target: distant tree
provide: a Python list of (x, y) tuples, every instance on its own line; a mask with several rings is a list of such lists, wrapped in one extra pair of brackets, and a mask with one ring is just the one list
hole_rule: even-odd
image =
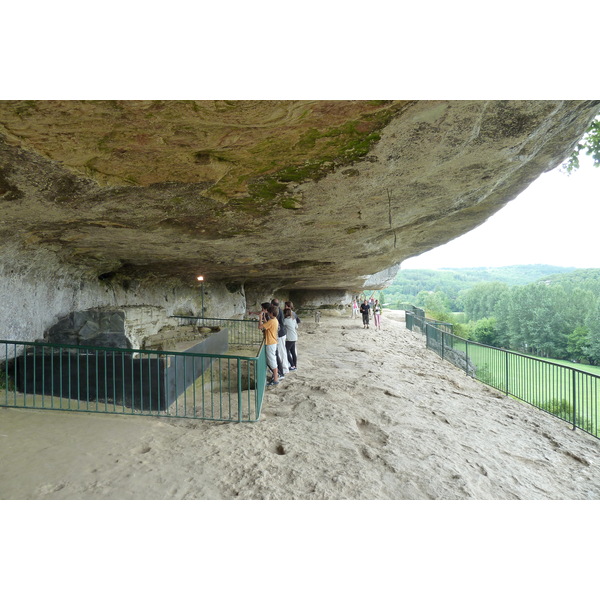
[(584, 326), (591, 309), (595, 304), (597, 296), (590, 289), (546, 282), (539, 282), (523, 286), (516, 286), (501, 294), (495, 309), (497, 341), (501, 346), (531, 352), (545, 357), (570, 358), (569, 340), (574, 344), (575, 338), (569, 338), (578, 327)]
[[(437, 273), (426, 281), (416, 278), (413, 282), (424, 287), (409, 301), (391, 287), (386, 289), (387, 302), (392, 306), (402, 300), (425, 309), (429, 318), (454, 323), (456, 335), (495, 346), (537, 354), (544, 357), (562, 358), (600, 364), (600, 269), (569, 269), (539, 265), (530, 265), (525, 267), (506, 267), (501, 270), (505, 276), (509, 271), (511, 279), (520, 283), (505, 283), (493, 280), (491, 268), (487, 270), (488, 281), (481, 281), (485, 274), (482, 269), (477, 270), (479, 281), (469, 278), (460, 292), (460, 298), (451, 299), (445, 289), (451, 290), (452, 285), (441, 289), (443, 280), (451, 276), (453, 284), (465, 277), (465, 270)], [(458, 299), (463, 304), (468, 323), (460, 323), (451, 312)], [(409, 276), (414, 277), (418, 272), (411, 272)]]
[(587, 355), (591, 365), (600, 363), (600, 298), (588, 315), (586, 323), (589, 332), (588, 335), (588, 343), (586, 347)]
[(450, 302), (447, 295), (443, 292), (439, 291), (438, 292), (428, 293), (424, 296), (424, 302), (422, 305), (425, 310), (427, 315), (436, 320), (447, 321), (450, 315)]
[(586, 360), (590, 360), (589, 352), (588, 348), (589, 344), (589, 330), (584, 326), (578, 326), (567, 338), (567, 346), (568, 358), (577, 362), (582, 362)]
[(511, 339), (509, 329), (509, 319), (513, 304), (513, 297), (512, 288), (502, 293), (495, 307), (496, 329), (496, 333), (497, 345), (502, 348), (511, 348)]
[(509, 285), (499, 282), (486, 282), (484, 283), (479, 283), (475, 285), (461, 294), (461, 299), (463, 304), (467, 319), (475, 321), (494, 316), (496, 306), (501, 297), (501, 294), (509, 289)]
[(415, 298), (415, 302), (414, 302), (417, 307), (424, 308), (429, 296), (432, 292), (423, 290), (419, 292), (418, 293)]
[(476, 322), (470, 331), (471, 339), (480, 343), (491, 346), (497, 345), (497, 340), (496, 319), (493, 317), (481, 319)]
[(593, 158), (593, 163), (595, 167), (600, 166), (600, 120), (596, 119), (590, 125), (582, 138), (575, 147), (572, 153), (567, 160), (562, 166), (563, 171), (569, 174), (578, 169), (580, 165), (579, 161), (579, 157), (582, 151)]

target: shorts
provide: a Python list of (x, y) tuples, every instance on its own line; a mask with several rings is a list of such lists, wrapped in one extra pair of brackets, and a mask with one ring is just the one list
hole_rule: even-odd
[(268, 366), (272, 369), (277, 369), (277, 344), (272, 344), (270, 345), (266, 345), (266, 357)]

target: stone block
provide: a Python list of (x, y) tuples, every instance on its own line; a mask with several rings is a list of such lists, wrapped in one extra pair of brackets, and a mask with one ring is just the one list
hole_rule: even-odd
[(125, 333), (125, 316), (123, 310), (105, 311), (95, 309), (81, 311), (75, 311), (62, 318), (47, 331), (46, 340), (51, 343), (117, 348), (132, 348), (131, 344)]

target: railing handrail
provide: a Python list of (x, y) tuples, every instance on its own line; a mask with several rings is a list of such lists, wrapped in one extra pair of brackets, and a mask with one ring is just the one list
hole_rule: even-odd
[(454, 325), (453, 323), (445, 322), (427, 318), (424, 319), (427, 324), (434, 325), (449, 325), (452, 329)]
[(454, 329), (454, 323), (440, 321), (433, 319), (428, 318), (424, 316), (418, 316), (425, 313), (423, 309), (417, 309), (421, 312), (418, 313), (412, 310), (405, 310), (405, 316), (408, 314), (412, 315), (414, 319), (420, 321), (424, 321), (425, 324), (434, 324), (445, 325), (449, 327), (452, 332)]
[(483, 347), (513, 355), (522, 357), (527, 359), (552, 365), (556, 367), (588, 375), (595, 378), (600, 379), (600, 374), (596, 374), (569, 366), (538, 357), (525, 354), (511, 350), (488, 345), (458, 336), (456, 334), (441, 330), (430, 324), (429, 326), (447, 335), (453, 336), (456, 339), (469, 344)]
[[(583, 373), (600, 379), (600, 374), (596, 374), (569, 366), (560, 364), (550, 360), (526, 354), (503, 348), (496, 347), (460, 337), (455, 334), (444, 331), (444, 335), (451, 335), (455, 338), (463, 342), (470, 344), (493, 349), (510, 354), (527, 358), (527, 359), (554, 365), (561, 368), (580, 373)], [(443, 331), (436, 327), (435, 324), (454, 325), (451, 323), (443, 322), (425, 318), (425, 323), (441, 332)], [(409, 312), (416, 316), (414, 311), (405, 310), (405, 312)], [(414, 305), (410, 305), (415, 309)]]

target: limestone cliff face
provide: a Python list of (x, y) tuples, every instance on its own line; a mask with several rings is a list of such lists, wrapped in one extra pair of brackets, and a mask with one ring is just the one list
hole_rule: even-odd
[[(181, 304), (196, 305), (195, 275), (203, 273), (209, 290), (240, 289), (248, 306), (277, 289), (306, 297), (384, 287), (401, 261), (446, 242), (474, 228), (528, 186), (540, 174), (562, 162), (600, 108), (599, 101), (214, 101), (112, 101), (1, 101), (0, 106), (0, 255), (5, 295), (9, 285), (51, 286), (47, 264), (69, 282), (72, 310), (80, 308), (78, 282), (85, 282), (89, 289), (118, 289), (123, 302), (132, 302), (132, 289), (145, 290), (148, 297), (169, 298), (169, 289), (189, 290), (177, 295)], [(172, 299), (146, 302), (172, 311)], [(233, 314), (241, 310), (231, 306), (221, 312)]]

